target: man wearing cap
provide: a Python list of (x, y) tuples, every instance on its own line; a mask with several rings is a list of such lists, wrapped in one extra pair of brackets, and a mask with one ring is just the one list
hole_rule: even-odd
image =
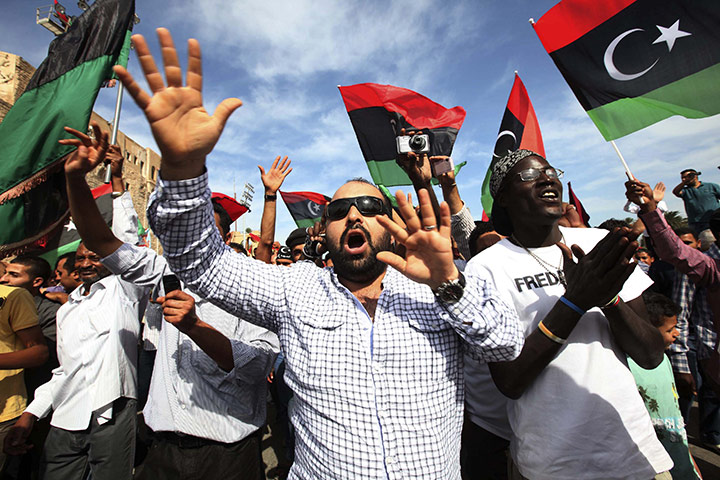
[[(192, 288), (216, 304), (249, 321), (277, 332), (287, 361), (286, 378), (296, 397), (290, 416), (296, 431), (295, 457), (289, 479), (424, 478), (459, 479), (459, 443), (463, 406), (462, 356), (466, 347), (485, 360), (502, 361), (515, 358), (523, 339), (512, 307), (499, 299), (487, 276), (462, 275), (454, 264), (450, 236), (450, 210), (444, 203), (438, 223), (426, 191), (419, 192), (421, 219), (406, 196), (399, 193), (397, 202), (407, 225), (407, 231), (388, 218), (392, 207), (377, 187), (366, 181), (353, 180), (340, 187), (326, 208), (326, 240), (335, 267), (321, 269), (302, 261), (290, 269), (267, 265), (227, 251), (212, 224), (205, 158), (213, 149), (230, 114), (242, 104), (238, 99), (225, 99), (211, 118), (202, 106), (200, 49), (197, 40), (189, 40), (188, 85), (182, 86), (176, 51), (168, 30), (158, 29), (167, 70), (167, 89), (143, 37), (135, 34), (133, 40), (154, 96), (146, 94), (124, 68), (115, 69), (148, 120), (163, 156), (160, 179), (147, 209), (150, 223), (163, 244), (171, 268)], [(393, 253), (393, 241), (406, 247), (404, 259)]]
[(291, 257), (293, 262), (296, 263), (302, 260), (306, 260), (303, 250), (306, 240), (306, 228), (297, 228), (292, 231), (286, 240), (286, 245), (291, 251)]
[(720, 187), (718, 184), (706, 182), (700, 182), (699, 177), (702, 173), (692, 169), (686, 169), (681, 172), (681, 183), (676, 186), (673, 190), (673, 194), (683, 200), (688, 220), (688, 224), (693, 229), (700, 240), (708, 246), (715, 240), (709, 230), (708, 221), (713, 212), (720, 207)]
[(541, 480), (574, 479), (650, 479), (669, 470), (674, 465), (655, 435), (654, 429), (626, 362), (626, 354), (645, 368), (655, 368), (663, 357), (663, 342), (659, 333), (646, 318), (641, 294), (651, 282), (630, 260), (637, 246), (625, 228), (610, 232), (593, 229), (560, 227), (558, 223), (563, 214), (561, 171), (550, 166), (543, 157), (528, 150), (518, 150), (499, 160), (493, 169), (489, 188), (494, 199), (492, 219), (498, 233), (509, 236), (475, 256), (466, 266), (466, 273), (483, 273), (492, 277), (501, 297), (515, 306), (524, 330), (525, 344), (519, 357), (513, 361), (489, 363), (489, 370), (498, 389), (509, 398), (507, 412), (512, 433), (510, 478)]

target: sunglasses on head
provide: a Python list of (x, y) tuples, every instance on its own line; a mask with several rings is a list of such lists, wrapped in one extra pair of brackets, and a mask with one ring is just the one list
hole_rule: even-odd
[(330, 202), (326, 208), (326, 216), (328, 220), (339, 220), (346, 217), (351, 207), (354, 205), (363, 216), (372, 216), (386, 214), (386, 209), (383, 200), (379, 198), (371, 196), (358, 196), (360, 197), (343, 198)]

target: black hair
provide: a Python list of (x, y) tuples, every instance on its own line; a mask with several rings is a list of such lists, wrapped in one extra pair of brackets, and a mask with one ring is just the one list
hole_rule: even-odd
[(503, 206), (502, 208), (496, 200), (493, 204), (492, 211), (490, 217), (496, 232), (507, 237), (513, 234), (514, 229), (512, 221), (507, 211)]
[(245, 248), (242, 244), (234, 242), (232, 242), (228, 244), (228, 246), (237, 251), (246, 255), (247, 255), (247, 252)]
[(479, 221), (475, 221), (475, 227), (468, 239), (470, 253), (472, 258), (479, 253), (477, 249), (477, 241), (479, 237), (487, 233), (489, 233), (496, 230), (491, 219), (487, 222)]
[[(223, 231), (223, 235), (227, 235), (230, 231), (232, 221), (229, 214), (225, 209), (216, 199), (212, 199), (213, 211), (218, 214), (220, 221), (220, 226)], [(225, 240), (225, 238), (222, 239)]]
[(13, 264), (19, 264), (27, 267), (31, 278), (35, 278), (39, 277), (43, 279), (43, 282), (47, 281), (52, 275), (52, 270), (50, 264), (44, 259), (37, 256), (24, 254), (17, 257), (10, 262)]
[(649, 319), (653, 326), (658, 327), (662, 326), (666, 317), (672, 317), (678, 315), (682, 309), (667, 297), (661, 294), (647, 290), (642, 295), (648, 314)]
[(601, 223), (597, 228), (604, 229), (612, 232), (615, 228), (630, 227), (630, 224), (626, 220), (622, 220), (613, 218), (610, 218)]
[(679, 226), (673, 230), (678, 237), (680, 237), (684, 235), (691, 234), (696, 239), (694, 240), (698, 240), (698, 237), (694, 230), (687, 226)]
[(640, 253), (647, 253), (650, 257), (655, 258), (656, 258), (656, 255), (646, 247), (640, 247), (636, 250), (635, 255), (636, 255)]
[(75, 261), (76, 253), (73, 251), (64, 254), (58, 257), (55, 266), (57, 270), (59, 264), (62, 259), (67, 259), (63, 267), (63, 268), (67, 274), (71, 274), (75, 269)]
[(697, 175), (700, 175), (700, 172), (698, 172), (694, 169), (690, 168), (682, 171), (679, 173), (682, 175), (686, 173), (693, 173)]

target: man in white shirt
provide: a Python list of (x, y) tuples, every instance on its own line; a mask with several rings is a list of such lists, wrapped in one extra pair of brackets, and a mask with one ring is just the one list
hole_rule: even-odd
[(543, 157), (527, 150), (518, 150), (498, 161), (491, 176), (490, 189), (494, 199), (492, 220), (498, 232), (509, 237), (480, 253), (469, 262), (466, 272), (484, 272), (491, 275), (501, 296), (514, 304), (525, 332), (525, 345), (519, 357), (513, 361), (489, 364), (492, 377), (500, 391), (510, 398), (507, 411), (512, 433), (510, 478), (539, 480), (602, 479), (650, 479), (659, 474), (666, 475), (673, 463), (656, 437), (651, 421), (625, 360), (627, 354), (645, 368), (654, 368), (661, 361), (664, 347), (660, 334), (646, 318), (641, 293), (652, 283), (630, 260), (638, 244), (626, 238), (630, 231), (621, 229), (613, 233), (592, 229), (558, 227), (558, 222), (563, 213), (561, 171), (551, 167)]
[[(158, 349), (147, 403), (143, 411), (145, 422), (154, 432), (154, 441), (143, 464), (135, 471), (135, 479), (237, 479), (260, 480), (263, 476), (260, 430), (266, 419), (267, 384), (266, 379), (279, 348), (277, 336), (267, 330), (245, 322), (192, 293), (172, 290), (157, 300), (163, 304), (165, 317), (175, 328), (159, 324)], [(149, 249), (121, 242), (105, 225), (95, 204), (87, 199), (91, 192), (84, 178), (102, 159), (101, 153), (108, 134), (102, 132), (93, 140), (79, 132), (73, 132), (83, 146), (65, 163), (70, 207), (81, 237), (104, 257), (102, 261), (111, 272), (144, 285), (158, 285), (163, 277), (171, 273), (164, 258)], [(230, 217), (218, 203), (214, 217), (217, 230), (224, 239), (230, 226)], [(120, 217), (137, 218), (130, 202), (120, 213), (115, 212), (114, 221)]]

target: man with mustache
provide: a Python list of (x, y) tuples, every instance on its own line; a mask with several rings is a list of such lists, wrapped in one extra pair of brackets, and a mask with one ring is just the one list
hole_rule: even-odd
[[(497, 299), (493, 285), (481, 276), (463, 277), (454, 265), (450, 237), (450, 212), (446, 203), (441, 206), (438, 226), (426, 190), (419, 195), (422, 219), (415, 214), (410, 199), (398, 193), (398, 206), (407, 223), (407, 231), (388, 219), (389, 205), (375, 185), (353, 180), (339, 188), (326, 208), (326, 239), (335, 268), (320, 268), (300, 263), (288, 269), (262, 264), (227, 250), (213, 227), (205, 162), (231, 113), (242, 104), (237, 98), (223, 101), (211, 118), (203, 108), (199, 42), (190, 39), (187, 85), (182, 86), (182, 74), (169, 31), (157, 30), (163, 49), (167, 86), (158, 71), (142, 35), (132, 37), (153, 96), (146, 94), (124, 68), (114, 67), (130, 93), (146, 115), (162, 155), (161, 177), (147, 211), (152, 227), (162, 242), (171, 267), (191, 288), (236, 315), (278, 333), (287, 363), (286, 379), (296, 395), (291, 417), (296, 433), (295, 461), (288, 478), (459, 478), (459, 443), (463, 406), (462, 357), (465, 344), (483, 358), (499, 361), (515, 358), (522, 343), (517, 318), (509, 305)], [(392, 238), (407, 249), (404, 259), (387, 250)]]

